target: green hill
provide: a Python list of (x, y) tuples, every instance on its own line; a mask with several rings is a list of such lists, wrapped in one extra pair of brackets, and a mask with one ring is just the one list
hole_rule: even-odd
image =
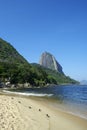
[(0, 38), (0, 61), (3, 62), (17, 63), (24, 63), (22, 64), (27, 63), (27, 61), (23, 58), (24, 57), (20, 55), (17, 51), (11, 44)]
[(12, 83), (10, 84), (16, 84), (20, 83), (22, 84), (26, 83), (26, 82), (30, 84), (30, 86), (43, 86), (47, 84), (48, 83), (57, 83), (53, 80), (52, 82), (52, 78), (49, 78), (47, 73), (41, 68), (39, 69), (40, 68), (35, 68), (27, 62), (27, 60), (23, 58), (11, 44), (7, 42), (2, 39), (0, 39), (0, 82), (4, 82), (9, 81)]
[(74, 84), (79, 83), (79, 82), (75, 80), (70, 78), (71, 77), (64, 75), (66, 74), (62, 74), (54, 70), (50, 69), (47, 68), (35, 63), (33, 63), (32, 66), (36, 68), (40, 68), (44, 70), (42, 71), (45, 71), (48, 75), (48, 77), (54, 79), (55, 80), (57, 84)]
[(77, 83), (76, 81), (68, 77), (63, 74), (61, 74), (55, 71), (53, 71), (49, 69), (44, 68), (39, 65), (35, 64), (29, 64), (25, 58), (19, 54), (15, 48), (9, 43), (2, 39), (0, 39), (0, 81), (1, 83), (5, 83), (9, 81), (12, 84), (16, 84), (16, 85), (20, 84), (24, 84), (27, 83), (31, 86), (33, 87), (34, 86), (38, 87), (39, 86), (44, 86), (48, 84), (55, 84), (72, 83)]

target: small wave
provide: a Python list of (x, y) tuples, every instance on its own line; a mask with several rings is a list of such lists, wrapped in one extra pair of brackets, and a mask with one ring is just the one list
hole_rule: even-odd
[(47, 93), (44, 94), (40, 93), (42, 94), (36, 93), (31, 93), (19, 92), (13, 92), (5, 90), (3, 90), (3, 92), (12, 94), (19, 95), (27, 96), (31, 96), (44, 97), (50, 97), (54, 95), (52, 94), (45, 94)]

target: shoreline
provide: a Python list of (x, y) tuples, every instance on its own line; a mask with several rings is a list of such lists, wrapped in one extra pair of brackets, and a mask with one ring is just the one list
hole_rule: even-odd
[(43, 100), (38, 100), (34, 98), (26, 98), (23, 96), (15, 96), (10, 94), (6, 95), (2, 93), (1, 95), (0, 93), (0, 114), (2, 115), (0, 121), (0, 129), (5, 130), (24, 130), (22, 129), (29, 130), (49, 130), (66, 130), (64, 129), (71, 130), (86, 130), (87, 128), (87, 120), (84, 119), (73, 115), (62, 111), (60, 110), (54, 109), (53, 107), (49, 106), (49, 104)]
[(80, 117), (81, 118), (87, 120), (87, 111), (85, 111), (86, 109), (85, 110), (81, 110), (81, 109), (80, 107), (80, 112), (78, 106), (76, 108), (76, 106), (72, 108), (70, 108), (70, 106), (65, 104), (61, 104), (59, 99), (59, 102), (57, 99), (57, 101), (54, 99), (49, 97), (53, 95), (51, 94), (43, 94), (29, 93), (15, 92), (17, 91), (12, 92), (14, 91), (5, 90), (1, 92), (2, 94), (14, 96), (25, 98), (32, 99), (36, 101), (41, 101), (39, 102), (43, 101), (47, 103), (45, 104), (49, 104), (50, 107), (54, 109), (56, 109), (65, 113), (70, 114), (74, 116)]

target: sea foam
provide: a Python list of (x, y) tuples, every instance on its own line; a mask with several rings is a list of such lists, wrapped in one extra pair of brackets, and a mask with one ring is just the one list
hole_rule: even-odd
[(12, 92), (7, 90), (3, 90), (4, 93), (13, 94), (18, 95), (31, 96), (44, 97), (49, 97), (53, 96), (53, 94), (49, 94), (43, 93), (45, 94), (40, 93), (42, 94), (38, 93), (40, 94), (36, 93), (32, 93), (31, 91), (31, 93), (27, 92), (29, 93), (25, 92)]

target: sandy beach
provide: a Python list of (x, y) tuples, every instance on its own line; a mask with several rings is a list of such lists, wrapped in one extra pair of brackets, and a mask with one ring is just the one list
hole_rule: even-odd
[(76, 116), (74, 116), (53, 108), (48, 105), (47, 102), (34, 100), (34, 99), (25, 98), (18, 96), (20, 97), (9, 95), (11, 96), (5, 95), (0, 95), (0, 130), (87, 130), (87, 120), (81, 118)]

